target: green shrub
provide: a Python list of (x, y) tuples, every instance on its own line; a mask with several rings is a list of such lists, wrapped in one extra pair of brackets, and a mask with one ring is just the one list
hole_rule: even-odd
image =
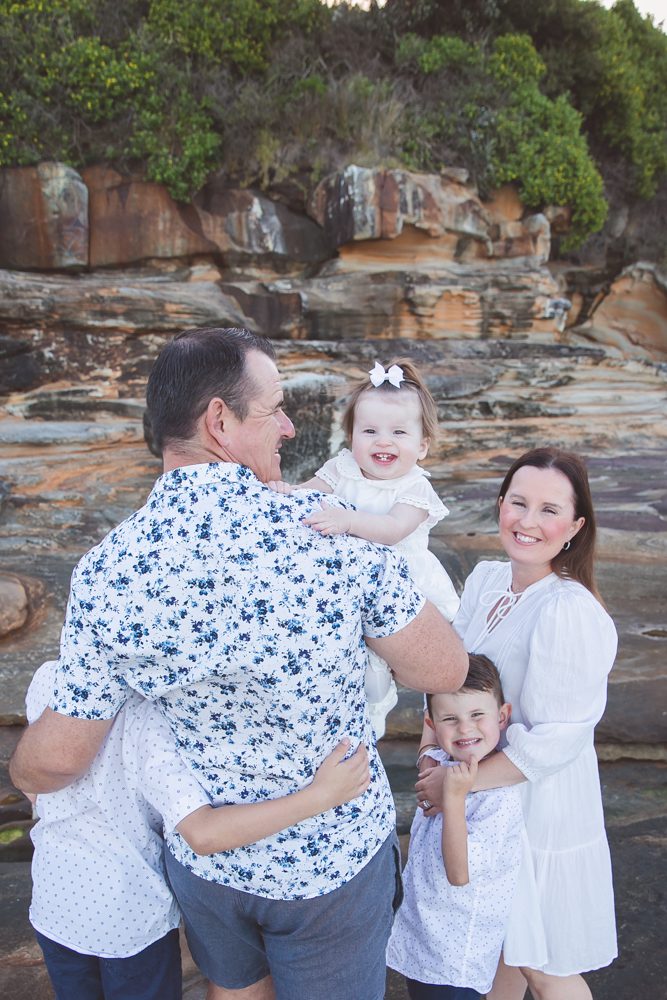
[(268, 68), (271, 44), (291, 27), (307, 31), (316, 24), (322, 8), (316, 0), (214, 0), (198, 0), (192, 3), (181, 0), (152, 0), (148, 20), (148, 28), (160, 41), (189, 57), (216, 65), (228, 62), (243, 72), (261, 71)]
[(187, 201), (202, 187), (207, 177), (215, 168), (219, 156), (221, 137), (215, 130), (205, 105), (198, 103), (186, 92), (180, 92), (166, 105), (160, 96), (154, 95), (152, 101), (138, 112), (132, 136), (127, 147), (128, 154), (145, 161), (147, 178), (165, 185), (176, 200)]
[(512, 182), (517, 184), (523, 203), (529, 208), (539, 209), (549, 204), (568, 205), (572, 208), (572, 225), (563, 249), (577, 246), (589, 235), (599, 230), (605, 222), (607, 211), (602, 179), (589, 152), (586, 140), (580, 131), (581, 117), (562, 96), (553, 102), (536, 90), (523, 95), (499, 113), (496, 122), (495, 148), (493, 154), (493, 173), (496, 184)]
[(439, 36), (429, 39), (424, 39), (414, 34), (409, 34), (399, 41), (396, 57), (398, 64), (405, 66), (412, 64), (417, 66), (422, 73), (427, 74), (435, 73), (448, 69), (461, 69), (465, 67), (476, 67), (480, 65), (481, 55), (478, 49), (457, 36)]
[(604, 216), (603, 186), (587, 144), (630, 165), (638, 192), (648, 197), (667, 171), (667, 37), (638, 14), (631, 0), (619, 0), (611, 11), (581, 0), (447, 0), (393, 0), (365, 11), (342, 2), (332, 10), (313, 0), (0, 0), (0, 165), (27, 164), (54, 158), (78, 167), (97, 161), (143, 168), (147, 178), (166, 184), (175, 198), (187, 199), (216, 171), (235, 181), (266, 186), (295, 177), (300, 185), (349, 162), (437, 171), (452, 164), (467, 167), (482, 193), (508, 179), (517, 184), (530, 207), (561, 201), (572, 205), (575, 241), (598, 228)]
[(537, 87), (546, 70), (545, 64), (538, 54), (529, 36), (516, 34), (500, 35), (494, 42), (491, 55), (488, 61), (488, 69), (492, 76), (500, 83), (509, 87)]

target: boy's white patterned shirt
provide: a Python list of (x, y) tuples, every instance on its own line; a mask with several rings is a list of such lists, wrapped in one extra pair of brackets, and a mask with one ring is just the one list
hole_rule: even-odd
[(122, 705), (129, 687), (158, 702), (176, 738), (177, 748), (215, 804), (253, 802), (288, 794), (307, 784), (324, 758), (344, 736), (368, 746), (372, 785), (362, 797), (250, 846), (207, 857), (197, 857), (177, 834), (167, 836), (175, 858), (201, 877), (262, 896), (280, 899), (309, 898), (334, 890), (351, 879), (368, 862), (394, 828), (394, 801), (373, 741), (363, 688), (367, 656), (363, 636), (384, 637), (399, 631), (417, 615), (425, 600), (412, 584), (405, 563), (389, 550), (346, 535), (325, 539), (300, 521), (319, 505), (322, 495), (302, 492), (286, 496), (274, 493), (243, 466), (222, 463), (183, 467), (159, 478), (144, 507), (116, 528), (81, 560), (74, 573), (63, 636), (53, 709), (68, 715), (91, 719), (112, 717)]

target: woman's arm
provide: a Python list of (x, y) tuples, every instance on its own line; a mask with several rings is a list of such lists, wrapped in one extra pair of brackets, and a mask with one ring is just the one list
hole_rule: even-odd
[[(479, 763), (477, 774), (470, 790), (474, 792), (518, 784), (526, 780), (526, 776), (507, 757), (504, 752), (500, 751)], [(415, 787), (418, 803), (423, 809), (425, 816), (431, 816), (443, 810), (443, 796), (441, 766), (427, 766), (420, 771)], [(428, 809), (422, 806), (425, 802), (429, 803)]]
[(366, 513), (362, 511), (330, 507), (323, 502), (322, 509), (304, 518), (303, 523), (324, 535), (333, 535), (345, 533), (379, 544), (393, 545), (410, 535), (429, 515), (427, 510), (404, 503), (396, 503), (388, 513), (383, 515)]
[(561, 589), (557, 597), (541, 610), (531, 634), (528, 666), (518, 700), (523, 721), (510, 724), (507, 730), (505, 756), (532, 781), (540, 780), (567, 767), (587, 748), (592, 747), (595, 726), (603, 714), (606, 702), (607, 678), (615, 657), (617, 638), (613, 622), (591, 594), (576, 586)]
[(197, 854), (204, 855), (231, 850), (257, 841), (351, 800), (364, 793), (369, 786), (370, 778), (366, 748), (361, 744), (349, 758), (344, 759), (351, 745), (347, 739), (341, 742), (319, 767), (311, 783), (299, 791), (271, 800), (254, 803), (226, 805), (217, 807), (203, 806), (188, 815), (175, 827)]

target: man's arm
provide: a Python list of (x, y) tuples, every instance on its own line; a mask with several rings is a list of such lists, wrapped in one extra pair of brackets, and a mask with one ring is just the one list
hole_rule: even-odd
[(404, 628), (388, 637), (366, 639), (368, 646), (387, 662), (397, 681), (410, 688), (431, 693), (446, 693), (457, 691), (462, 685), (468, 673), (468, 658), (461, 641), (454, 629), (428, 600), (415, 618)]
[(43, 793), (56, 791), (69, 785), (88, 769), (114, 720), (90, 720), (66, 716), (46, 708), (38, 720), (26, 729), (18, 744), (9, 764), (10, 777), (16, 787), (27, 793)]

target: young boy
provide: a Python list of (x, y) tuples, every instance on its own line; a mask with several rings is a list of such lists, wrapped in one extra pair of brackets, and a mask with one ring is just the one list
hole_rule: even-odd
[(427, 722), (438, 744), (427, 753), (443, 764), (443, 813), (427, 818), (419, 808), (412, 824), (408, 862), (404, 874), (405, 899), (396, 917), (387, 951), (387, 964), (406, 976), (410, 1000), (460, 1000), (478, 998), (492, 987), (520, 863), (523, 826), (519, 789), (514, 786), (470, 794), (479, 761), (496, 751), (501, 732), (509, 722), (511, 706), (505, 703), (498, 672), (488, 657), (469, 655), (469, 672), (461, 690), (452, 694), (427, 695)]
[[(349, 741), (343, 740), (318, 768), (310, 784), (288, 796), (252, 804), (212, 807), (205, 792), (178, 755), (173, 737), (157, 707), (131, 692), (88, 772), (65, 789), (36, 797), (36, 810), (39, 820), (31, 833), (35, 848), (32, 866), (33, 886), (30, 916), (58, 1000), (180, 1000), (182, 993), (178, 928), (180, 915), (164, 874), (162, 830), (176, 829), (198, 854), (214, 853), (250, 843), (353, 799), (365, 791), (369, 783), (368, 761), (364, 746), (349, 757)], [(36, 671), (26, 697), (27, 719), (32, 723), (52, 700), (56, 663), (48, 661)]]

